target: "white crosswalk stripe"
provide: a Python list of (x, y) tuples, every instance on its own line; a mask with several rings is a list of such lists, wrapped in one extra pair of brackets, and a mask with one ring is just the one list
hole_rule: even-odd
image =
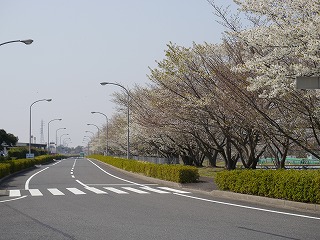
[(104, 187), (104, 189), (114, 192), (118, 194), (129, 194), (129, 193), (118, 189), (113, 187)]
[(179, 190), (167, 187), (158, 187), (158, 188), (166, 190), (177, 193), (186, 194), (186, 193), (190, 193), (190, 192)]
[(86, 186), (81, 190), (75, 187), (62, 189), (54, 188), (47, 188), (46, 190), (42, 189), (41, 191), (38, 189), (18, 190), (20, 189), (8, 190), (9, 197), (20, 197), (21, 195), (38, 196), (45, 196), (48, 190), (52, 195), (57, 196), (62, 196), (68, 194), (66, 193), (71, 193), (75, 195), (84, 195), (90, 192), (97, 194), (109, 194), (107, 193), (126, 194), (132, 193), (141, 194), (148, 194), (153, 193), (164, 194), (181, 193), (185, 194), (190, 192), (180, 190), (172, 188), (166, 187), (153, 187), (141, 185), (142, 186), (126, 187), (102, 187), (104, 190), (94, 187), (90, 187)]
[(76, 195), (82, 195), (86, 194), (86, 193), (76, 188), (66, 188), (66, 189)]
[(163, 194), (168, 194), (169, 192), (157, 189), (156, 189), (146, 186), (142, 187), (139, 188), (149, 191), (158, 193)]
[(43, 195), (40, 191), (39, 189), (29, 189), (29, 191), (32, 197), (33, 196), (43, 196)]
[(9, 190), (9, 196), (12, 197), (20, 197), (21, 195), (21, 194), (20, 190)]
[(48, 191), (51, 192), (52, 195), (58, 196), (65, 195), (65, 194), (56, 188), (48, 188)]
[(142, 194), (149, 194), (151, 193), (147, 192), (137, 189), (130, 187), (122, 187), (123, 189), (137, 193)]
[(107, 194), (107, 193), (99, 189), (92, 187), (88, 187), (84, 188), (86, 189), (93, 192), (97, 194)]

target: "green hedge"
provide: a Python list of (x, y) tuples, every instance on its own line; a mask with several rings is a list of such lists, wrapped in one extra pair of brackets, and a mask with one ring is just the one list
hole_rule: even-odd
[(66, 158), (62, 155), (54, 155), (56, 156), (50, 155), (44, 155), (36, 157), (33, 159), (18, 159), (5, 161), (0, 163), (0, 178), (4, 177), (8, 175), (22, 170), (36, 165), (46, 163), (53, 160), (54, 159), (59, 159)]
[(116, 158), (108, 156), (93, 155), (88, 157), (90, 157), (127, 171), (138, 173), (151, 177), (174, 182), (183, 183), (196, 182), (199, 178), (198, 169), (194, 167), (190, 166), (174, 165), (160, 164), (156, 164), (145, 162), (120, 158)]
[(218, 172), (215, 181), (220, 190), (224, 190), (247, 194), (255, 195), (301, 202), (314, 203), (320, 203), (320, 170), (310, 170), (306, 171), (300, 170), (234, 170), (232, 171), (226, 171)]

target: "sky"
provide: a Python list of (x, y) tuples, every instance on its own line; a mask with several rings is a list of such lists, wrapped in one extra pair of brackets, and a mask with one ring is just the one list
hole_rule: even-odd
[[(70, 138), (68, 147), (82, 146), (86, 130), (96, 133), (97, 127), (87, 126), (87, 122), (102, 127), (105, 122), (105, 117), (99, 114), (91, 114), (92, 111), (102, 112), (110, 118), (116, 113), (116, 107), (112, 100), (112, 93), (123, 91), (120, 87), (109, 85), (101, 87), (100, 82), (117, 82), (129, 89), (136, 84), (147, 85), (149, 69), (157, 66), (156, 62), (165, 58), (164, 52), (169, 42), (188, 47), (194, 43), (217, 43), (221, 41), (221, 34), (225, 29), (217, 22), (218, 18), (214, 15), (212, 6), (205, 0), (80, 0), (0, 0), (0, 43), (16, 40), (33, 39), (34, 41), (30, 46), (19, 42), (0, 46), (0, 95), (1, 99), (0, 112), (0, 128), (18, 137), (20, 142), (29, 142), (29, 119), (31, 103), (41, 99), (52, 99), (51, 102), (42, 101), (34, 104), (31, 109), (32, 113), (31, 130), (38, 144), (43, 140), (46, 144), (48, 137), (48, 122), (62, 117), (62, 121), (54, 121), (50, 123), (50, 142), (55, 140), (57, 129), (64, 128), (58, 131), (58, 141)], [(224, 6), (233, 5), (232, 0), (215, 0), (216, 4)], [(41, 139), (41, 121), (43, 121), (43, 139)]]

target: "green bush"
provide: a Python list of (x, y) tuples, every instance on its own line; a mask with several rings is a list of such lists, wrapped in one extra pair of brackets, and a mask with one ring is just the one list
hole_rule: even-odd
[(220, 190), (224, 190), (247, 194), (283, 199), (301, 202), (316, 203), (320, 203), (320, 170), (314, 170), (303, 171), (299, 170), (234, 170), (232, 171), (226, 171), (218, 172), (215, 181)]
[(36, 157), (33, 159), (26, 159), (24, 158), (22, 159), (8, 160), (0, 163), (0, 178), (1, 178), (8, 175), (34, 166), (38, 164), (43, 164), (53, 160), (54, 159), (61, 159), (66, 157), (62, 155), (43, 155), (41, 156)]
[(2, 178), (10, 174), (10, 164), (6, 163), (0, 163), (0, 178)]
[(194, 167), (190, 166), (174, 165), (160, 164), (156, 164), (145, 162), (120, 158), (116, 158), (107, 156), (97, 155), (92, 155), (90, 157), (106, 163), (121, 169), (132, 172), (139, 173), (143, 174), (143, 175), (164, 180), (182, 183), (196, 182), (199, 178), (198, 169)]

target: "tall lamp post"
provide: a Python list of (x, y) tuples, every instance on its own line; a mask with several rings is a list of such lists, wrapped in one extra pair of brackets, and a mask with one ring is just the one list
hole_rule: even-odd
[(97, 125), (88, 123), (87, 125), (90, 126), (91, 125), (96, 127), (98, 131), (98, 145), (99, 143), (98, 147), (98, 151), (99, 153), (100, 141), (100, 129)]
[(58, 128), (56, 131), (56, 143), (55, 141), (56, 147), (56, 153), (57, 153), (58, 139), (58, 135), (57, 134), (59, 130), (66, 129), (65, 127), (63, 128)]
[(27, 45), (29, 45), (34, 41), (32, 39), (29, 39), (25, 40), (16, 40), (5, 42), (0, 44), (0, 46), (11, 43), (19, 42), (23, 43)]
[(106, 120), (106, 155), (108, 155), (108, 119), (107, 115), (103, 114), (105, 113), (97, 112), (94, 111), (90, 113), (95, 114), (100, 114), (104, 116), (105, 116)]
[(50, 132), (49, 128), (49, 124), (54, 121), (60, 121), (63, 119), (53, 119), (49, 121), (48, 124), (48, 151), (50, 154), (50, 143), (49, 136)]
[(52, 101), (52, 99), (40, 99), (42, 100), (38, 100), (34, 102), (30, 105), (29, 118), (30, 116), (29, 121), (29, 154), (31, 154), (31, 130), (32, 114), (32, 107), (35, 103), (43, 101), (47, 101), (48, 102)]
[(69, 136), (69, 134), (65, 133), (67, 134), (62, 134), (60, 137), (60, 147), (61, 145), (61, 138), (64, 136)]
[(127, 94), (127, 159), (129, 159), (130, 155), (130, 115), (129, 117), (130, 112), (129, 108), (130, 102), (130, 95), (128, 90), (123, 86), (121, 84), (109, 82), (102, 82), (100, 83), (102, 86), (107, 85), (115, 85), (120, 87), (125, 90), (125, 91)]

